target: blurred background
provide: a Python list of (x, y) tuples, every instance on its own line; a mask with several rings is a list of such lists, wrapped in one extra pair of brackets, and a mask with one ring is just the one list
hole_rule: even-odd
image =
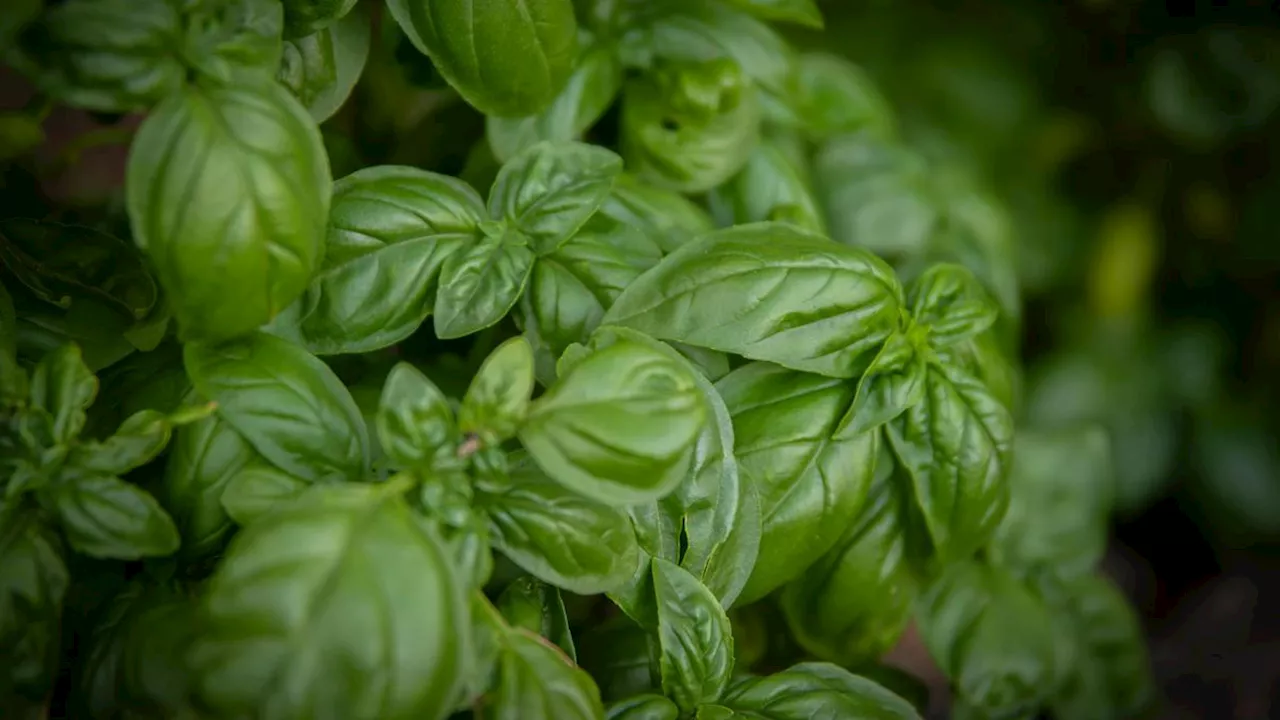
[[(1280, 171), (1280, 24), (1280, 12), (1267, 2), (1116, 0), (826, 0), (826, 32), (785, 31), (798, 47), (843, 55), (860, 64), (891, 103), (900, 123), (900, 152), (861, 201), (891, 187), (893, 199), (876, 218), (872, 248), (888, 256), (910, 252), (921, 230), (911, 222), (952, 177), (963, 178), (966, 195), (947, 199), (949, 220), (982, 228), (992, 287), (1006, 288), (1025, 367), (1018, 391), (1021, 421), (1041, 428), (1097, 422), (1111, 431), (1116, 499), (1107, 569), (1129, 594), (1143, 619), (1165, 704), (1163, 718), (1280, 718), (1280, 478)], [(430, 65), (389, 23), (380, 23), (366, 72), (348, 106), (324, 126), (335, 177), (369, 163), (405, 163), (460, 175), (483, 187), (495, 168), (478, 114), (445, 91)], [(32, 92), (15, 74), (0, 67), (0, 157), (45, 141), (32, 162), (5, 164), (0, 181), (0, 215), (42, 216), (102, 226), (124, 221), (117, 197), (128, 143), (138, 120), (48, 107), (31, 113)], [(813, 157), (814, 181), (832, 236), (866, 243), (867, 217), (845, 217), (856, 184), (840, 181), (843, 173), (865, 171), (847, 149), (835, 147)], [(908, 635), (892, 661), (940, 684), (917, 640)], [(608, 133), (617, 120), (606, 117), (595, 132)]]

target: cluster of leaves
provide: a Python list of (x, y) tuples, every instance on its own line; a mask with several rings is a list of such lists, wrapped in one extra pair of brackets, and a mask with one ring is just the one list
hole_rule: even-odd
[[(370, 0), (72, 0), (19, 13), (8, 58), (52, 100), (93, 111), (147, 113), (130, 149), (124, 200), (132, 243), (98, 229), (18, 217), (0, 223), (0, 448), (0, 662), (2, 702), (39, 718), (54, 704), (82, 717), (604, 718), (918, 718), (912, 683), (876, 664), (914, 618), (968, 717), (1126, 718), (1148, 702), (1145, 654), (1135, 621), (1118, 592), (1095, 574), (1111, 503), (1106, 436), (1092, 430), (1018, 430), (1017, 292), (997, 207), (962, 179), (935, 175), (898, 139), (889, 105), (856, 67), (831, 55), (796, 53), (766, 21), (822, 24), (810, 0), (388, 0), (385, 14)], [(343, 106), (367, 63), (371, 15), (395, 24), (458, 95), (486, 116), (484, 146), (496, 162), (487, 198), (461, 179), (407, 165), (367, 166), (334, 181), (319, 124)], [(617, 105), (617, 151), (579, 141)]]

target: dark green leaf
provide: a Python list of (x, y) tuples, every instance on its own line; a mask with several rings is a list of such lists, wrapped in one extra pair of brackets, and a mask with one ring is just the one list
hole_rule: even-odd
[(847, 430), (853, 434), (875, 429), (896, 418), (923, 399), (926, 384), (927, 370), (921, 333), (909, 331), (908, 333), (896, 332), (891, 335), (859, 381), (856, 395), (848, 417)]
[(656, 633), (660, 650), (659, 665), (664, 693), (684, 712), (690, 712), (701, 703), (716, 701), (729, 685), (734, 663), (733, 638), (729, 620), (715, 596), (693, 576), (678, 566), (659, 557), (651, 561), (657, 620)]
[(706, 421), (706, 410), (698, 391), (696, 378), (687, 365), (637, 342), (621, 341), (587, 354), (533, 404), (518, 437), (536, 462), (552, 479), (583, 495), (611, 505), (625, 505), (653, 501), (669, 493), (687, 474), (697, 439)]
[(506, 587), (497, 601), (497, 606), (509, 624), (538, 634), (556, 644), (570, 660), (577, 662), (575, 644), (568, 623), (565, 607), (559, 589), (531, 577), (524, 577), (516, 580)]
[(875, 256), (781, 224), (757, 224), (714, 233), (683, 246), (629, 286), (605, 315), (604, 323), (631, 327), (661, 339), (677, 341), (835, 377), (857, 377), (867, 368), (879, 347), (898, 326), (902, 292), (891, 269)]
[(323, 249), (331, 186), (328, 163), (318, 128), (302, 106), (276, 81), (243, 79), (232, 85), (191, 87), (167, 97), (144, 122), (133, 143), (127, 170), (127, 207), (136, 242), (149, 254), (185, 341), (220, 341), (247, 333), (265, 323), (302, 293), (318, 266)]
[(217, 550), (232, 530), (232, 523), (223, 506), (224, 493), (232, 479), (247, 466), (261, 461), (257, 452), (225, 421), (215, 415), (181, 428), (176, 431), (156, 496), (172, 517), (183, 539), (182, 555), (190, 557), (198, 557)]
[(60, 444), (67, 444), (76, 438), (85, 425), (86, 417), (85, 411), (92, 403), (98, 391), (98, 381), (83, 361), (79, 347), (73, 344), (65, 344), (47, 354), (36, 366), (31, 374), (29, 390), (30, 403), (32, 407), (47, 412), (52, 420), (51, 432), (53, 441)]
[(529, 343), (523, 338), (517, 337), (504, 342), (489, 355), (481, 366), (464, 397), (459, 413), (459, 427), (462, 433), (476, 433), (500, 442), (514, 436), (527, 413), (534, 385), (534, 357)]
[(19, 364), (17, 358), (17, 344), (18, 322), (12, 298), (4, 287), (0, 284), (0, 407), (17, 402), (27, 397), (27, 379), (26, 372)]
[(498, 681), (491, 697), (486, 700), (486, 717), (491, 712), (494, 720), (600, 720), (604, 713), (598, 690), (591, 678), (547, 640), (524, 629), (517, 628), (506, 631), (498, 665)]
[(369, 445), (363, 418), (347, 390), (329, 367), (297, 346), (273, 336), (258, 333), (224, 345), (187, 344), (184, 349), (185, 367), (200, 394), (217, 403), (217, 415), (228, 423), (269, 462), (300, 479), (317, 482), (360, 478), (368, 467)]
[[(581, 636), (577, 644), (580, 664), (596, 680), (605, 701), (613, 702), (645, 693), (660, 692), (655, 658), (651, 657), (652, 644), (648, 633), (625, 616), (616, 615)], [(646, 561), (643, 565), (648, 570), (650, 563)]]
[(116, 433), (101, 442), (82, 443), (74, 448), (70, 456), (70, 462), (82, 470), (109, 475), (121, 475), (154, 459), (168, 444), (173, 427), (165, 414), (152, 410), (143, 410), (125, 420)]
[(539, 142), (524, 150), (502, 166), (490, 193), (488, 207), (492, 218), (505, 221), (528, 237), (535, 254), (544, 255), (553, 252), (572, 236), (600, 206), (610, 191), (614, 179), (622, 170), (621, 158), (605, 148), (574, 142)]
[(451, 451), (458, 440), (458, 431), (449, 402), (431, 380), (410, 364), (402, 362), (393, 367), (384, 385), (376, 417), (377, 433), (385, 456), (402, 468), (427, 467), (439, 453)]
[(528, 246), (528, 240), (517, 231), (508, 230), (499, 236), (487, 236), (472, 244), (455, 250), (444, 261), (440, 274), (440, 288), (436, 300), (434, 320), (436, 335), (443, 339), (459, 338), (479, 331), (500, 321), (518, 301), (526, 285), (534, 264), (535, 256)]
[(69, 582), (62, 543), (42, 514), (29, 507), (10, 505), (0, 507), (0, 669), (0, 696), (10, 703), (16, 695), (32, 698), (43, 698), (52, 690), (58, 671), (58, 655), (63, 601)]
[(301, 37), (333, 25), (348, 15), (356, 5), (356, 0), (284, 0), (284, 30), (286, 37)]
[(79, 552), (92, 557), (132, 560), (144, 557), (170, 555), (179, 548), (180, 538), (172, 519), (151, 495), (137, 486), (112, 476), (66, 474), (55, 483), (42, 491), (42, 500), (56, 515), (69, 544)]
[(236, 471), (222, 486), (220, 505), (227, 516), (241, 526), (248, 526), (274, 509), (300, 498), (311, 485), (270, 466), (249, 464)]
[(635, 536), (624, 513), (572, 492), (553, 482), (533, 462), (517, 457), (513, 463), (507, 480), (485, 479), (477, 483), (476, 502), (489, 516), (491, 537), (495, 546), (527, 572), (545, 581), (579, 594), (594, 594), (614, 589), (629, 577), (637, 563)]
[(389, 0), (388, 7), (397, 23), (418, 49), (430, 57), (438, 71), (469, 103), (488, 116), (520, 117), (540, 112), (562, 91), (574, 65), (577, 27), (571, 0), (487, 0), (481, 7), (468, 0)]
[(835, 545), (863, 506), (874, 471), (879, 441), (877, 433), (851, 434), (840, 428), (855, 395), (851, 382), (795, 372), (763, 363), (752, 363), (732, 372), (716, 384), (732, 417), (739, 471), (758, 485), (762, 531), (755, 568), (738, 601), (741, 605), (755, 600), (797, 577)]
[(708, 714), (706, 718), (753, 720), (809, 720), (813, 718), (857, 718), (861, 720), (919, 720), (919, 716), (911, 704), (879, 685), (831, 664), (810, 662), (799, 664), (770, 676), (750, 679), (734, 686), (720, 703), (733, 714)]
[(486, 215), (483, 201), (469, 185), (453, 178), (403, 166), (375, 166), (358, 171), (335, 182), (325, 253), (322, 263), (306, 292), (277, 322), (272, 331), (296, 340), (317, 354), (366, 352), (391, 345), (412, 334), (434, 309), (438, 274), (446, 257), (472, 244)]
[(438, 536), (400, 499), (394, 487), (349, 484), (314, 488), (300, 500), (261, 518), (238, 534), (208, 586), (202, 605), (200, 626), (188, 656), (199, 698), (218, 714), (278, 719), (331, 714), (345, 718), (445, 718), (452, 709), (469, 653), (468, 612), (465, 596)]
[(370, 36), (370, 23), (366, 6), (354, 6), (349, 13), (326, 27), (284, 43), (278, 78), (299, 100), (309, 111), (313, 119), (318, 123), (330, 118), (346, 101), (363, 71), (369, 54)]
[(931, 267), (908, 285), (907, 289), (908, 301), (914, 322), (928, 328), (929, 344), (940, 348), (969, 339), (982, 333), (994, 324), (999, 314), (999, 309), (973, 275), (960, 265), (939, 264)]
[(608, 706), (605, 715), (606, 720), (678, 720), (680, 713), (679, 708), (667, 698), (660, 695), (642, 695), (619, 701)]

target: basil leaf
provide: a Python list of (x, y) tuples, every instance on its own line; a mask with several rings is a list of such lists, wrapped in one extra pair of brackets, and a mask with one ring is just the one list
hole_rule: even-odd
[(917, 605), (916, 618), (930, 654), (955, 687), (958, 696), (986, 717), (1017, 717), (1035, 713), (1058, 690), (1065, 667), (1059, 667), (1054, 631), (1055, 620), (1041, 600), (1004, 571), (972, 562), (955, 564), (930, 586)]
[(886, 426), (886, 434), (897, 458), (911, 478), (915, 502), (924, 516), (926, 526), (941, 562), (964, 558), (988, 542), (1008, 507), (1009, 490), (1006, 478), (1012, 442), (1012, 418), (1008, 410), (976, 379), (951, 365), (930, 362), (925, 375), (925, 398)]
[(179, 5), (165, 0), (74, 0), (49, 6), (19, 32), (9, 54), (7, 59), (43, 92), (69, 105), (99, 112), (126, 112), (146, 109), (182, 88), (186, 71), (174, 48), (183, 34), (183, 18)]
[(79, 469), (109, 475), (121, 475), (151, 461), (168, 445), (173, 427), (165, 414), (152, 410), (143, 410), (126, 419), (113, 435), (100, 442), (85, 442), (74, 447), (68, 460)]
[(529, 573), (545, 581), (579, 594), (594, 594), (612, 590), (628, 578), (637, 562), (635, 538), (627, 519), (621, 512), (594, 500), (569, 492), (543, 474), (539, 467), (518, 456), (512, 464), (508, 479), (487, 478), (476, 481), (476, 503), (489, 517), (490, 534), (495, 547)]
[(497, 606), (506, 620), (512, 627), (521, 628), (538, 634), (556, 644), (571, 661), (577, 662), (575, 645), (569, 626), (565, 607), (559, 589), (533, 578), (525, 577), (514, 581), (505, 588), (497, 601)]
[(356, 0), (283, 0), (284, 10), (284, 30), (286, 37), (302, 37), (331, 26), (346, 16), (356, 5)]
[(819, 52), (812, 52), (801, 55), (792, 83), (790, 95), (796, 116), (808, 136), (814, 140), (820, 141), (842, 134), (865, 133), (875, 138), (889, 139), (894, 135), (895, 120), (892, 107), (870, 78), (861, 68), (840, 56)]
[(181, 51), (184, 60), (199, 73), (218, 83), (239, 83), (238, 78), (249, 74), (264, 80), (273, 76), (280, 62), (284, 10), (281, 3), (270, 0), (208, 0), (200, 3), (186, 3), (185, 20), (186, 30)]
[(62, 608), (70, 578), (65, 564), (63, 544), (42, 514), (28, 507), (13, 504), (0, 507), (0, 669), (0, 689), (9, 703), (15, 695), (45, 698), (53, 688), (57, 676)]
[(714, 595), (693, 576), (679, 566), (656, 557), (651, 565), (656, 601), (657, 637), (660, 650), (659, 665), (664, 693), (684, 712), (691, 712), (700, 702), (717, 700), (728, 686), (733, 670), (733, 638), (728, 618)]
[(874, 470), (878, 444), (878, 433), (850, 434), (840, 427), (853, 399), (853, 388), (849, 382), (789, 371), (777, 366), (754, 362), (730, 373), (716, 385), (732, 417), (739, 470), (758, 485), (760, 498), (761, 536), (754, 571), (737, 602), (745, 605), (797, 577), (834, 546), (864, 504)]
[(497, 720), (597, 720), (603, 717), (603, 709), (598, 690), (590, 676), (577, 667), (554, 646), (539, 636), (521, 628), (506, 631), (498, 664), (498, 681), (490, 699), (493, 718)]
[(814, 0), (728, 0), (728, 4), (763, 20), (782, 21), (791, 22), (816, 29), (823, 29), (823, 18)]
[(1102, 559), (1108, 539), (1108, 519), (1112, 484), (1110, 443), (1107, 434), (1100, 428), (1092, 427), (1087, 429), (1050, 431), (1019, 430), (1014, 440), (1013, 459), (1009, 475), (1010, 505), (988, 549), (989, 555), (999, 564), (1019, 574), (1051, 573), (1063, 578), (1080, 577), (1090, 573)]
[(307, 109), (316, 123), (322, 122), (335, 114), (346, 101), (363, 71), (369, 55), (370, 35), (370, 23), (367, 9), (363, 6), (350, 6), (351, 11), (328, 26), (284, 43), (277, 78)]
[(268, 466), (248, 465), (235, 472), (223, 486), (220, 503), (226, 514), (240, 526), (248, 526), (276, 508), (300, 498), (312, 485)]
[(527, 246), (528, 240), (517, 232), (509, 230), (500, 237), (485, 237), (478, 242), (455, 251), (444, 260), (440, 276), (440, 286), (435, 305), (434, 327), (437, 337), (444, 339), (460, 338), (498, 323), (520, 299), (533, 267), (535, 255)]
[(246, 334), (266, 322), (301, 294), (320, 262), (330, 195), (329, 166), (317, 127), (298, 102), (276, 82), (244, 79), (233, 86), (192, 87), (169, 96), (146, 118), (134, 141), (127, 167), (127, 207), (136, 242), (149, 254), (185, 341), (219, 341)]
[(880, 658), (898, 643), (911, 617), (912, 604), (919, 591), (911, 565), (906, 535), (907, 511), (900, 489), (887, 477), (874, 488), (866, 509), (832, 549), (783, 590), (780, 601), (788, 626), (799, 643), (816, 657), (850, 667), (856, 667)]
[(52, 420), (52, 441), (59, 444), (67, 444), (79, 435), (86, 422), (86, 410), (92, 403), (98, 391), (98, 380), (84, 364), (79, 347), (73, 344), (65, 344), (45, 355), (35, 367), (31, 375), (29, 387), (30, 406), (47, 412)]
[(521, 117), (542, 111), (563, 89), (572, 70), (576, 47), (577, 26), (571, 0), (489, 0), (478, 8), (469, 0), (389, 0), (388, 7), (398, 24), (417, 49), (431, 58), (437, 71), (472, 105), (486, 115)]
[(27, 396), (27, 387), (28, 379), (25, 369), (18, 363), (17, 348), (18, 322), (12, 297), (4, 287), (0, 284), (0, 408), (10, 404), (14, 404)]
[(623, 340), (585, 356), (532, 405), (518, 436), (534, 460), (557, 482), (592, 499), (611, 505), (628, 505), (655, 500), (669, 493), (687, 473), (697, 438), (705, 422), (706, 412), (698, 394), (696, 379), (687, 366), (647, 346)]
[(435, 384), (420, 371), (408, 363), (401, 362), (394, 365), (385, 382), (376, 416), (377, 433), (385, 456), (401, 468), (428, 467), (432, 459), (441, 453), (451, 451), (457, 442), (458, 432), (453, 413), (448, 401)]
[(623, 71), (616, 49), (608, 44), (602, 42), (590, 45), (582, 51), (564, 88), (548, 106), (538, 114), (513, 118), (486, 116), (486, 137), (495, 157), (500, 161), (506, 161), (540, 141), (562, 142), (576, 140), (599, 119), (614, 101), (621, 88)]
[(1065, 596), (1055, 603), (1055, 610), (1066, 613), (1074, 640), (1079, 645), (1082, 655), (1073, 665), (1065, 683), (1051, 700), (1053, 716), (1065, 720), (1117, 720), (1141, 715), (1151, 704), (1155, 694), (1145, 638), (1139, 621), (1123, 594), (1106, 579), (1096, 576), (1082, 576), (1065, 588)]
[(446, 257), (465, 248), (478, 233), (479, 224), (487, 217), (482, 199), (468, 184), (452, 178), (404, 166), (378, 166), (362, 169), (335, 182), (324, 259), (305, 293), (286, 315), (281, 315), (272, 331), (295, 340), (317, 354), (358, 353), (389, 346), (411, 335), (433, 310), (437, 276)]
[(543, 255), (553, 252), (576, 232), (599, 207), (609, 192), (614, 178), (622, 171), (622, 161), (616, 154), (601, 147), (571, 142), (556, 143), (540, 142), (523, 151), (504, 164), (499, 172), (489, 196), (488, 206), (492, 218), (505, 220), (529, 239), (535, 253)]
[(639, 229), (665, 253), (670, 253), (692, 238), (712, 231), (716, 226), (703, 209), (674, 191), (653, 186), (642, 182), (633, 175), (625, 172), (617, 178), (610, 194), (603, 203), (597, 216), (605, 216), (627, 226)]
[(856, 377), (869, 366), (874, 352), (897, 327), (902, 292), (890, 268), (874, 256), (780, 224), (759, 224), (719, 231), (688, 244), (673, 253), (627, 288), (606, 314), (603, 322), (631, 327), (661, 339), (677, 341), (835, 377)]
[(269, 462), (296, 477), (313, 482), (339, 481), (360, 478), (368, 467), (369, 445), (363, 418), (349, 393), (327, 365), (295, 345), (261, 332), (224, 345), (212, 346), (194, 342), (183, 347), (186, 370), (200, 394), (217, 403), (217, 415), (228, 423)]
[[(641, 30), (642, 43), (653, 56), (669, 60), (699, 62), (716, 59), (728, 60), (742, 69), (743, 74), (755, 83), (773, 92), (782, 93), (795, 63), (794, 53), (783, 38), (766, 24), (715, 0), (681, 0), (669, 5), (665, 12), (656, 13), (652, 22)], [(734, 0), (738, 2), (750, 2), (754, 0)]]
[(765, 677), (751, 679), (734, 686), (719, 703), (734, 713), (718, 717), (757, 720), (807, 720), (814, 717), (851, 718), (870, 720), (919, 720), (919, 716), (911, 704), (874, 682), (827, 663), (811, 662), (795, 665), (784, 671)]
[(858, 387), (848, 418), (847, 431), (855, 434), (874, 429), (894, 419), (923, 400), (927, 374), (926, 362), (920, 347), (924, 342), (907, 333), (895, 332), (887, 340), (858, 383)]
[(487, 357), (470, 385), (462, 402), (459, 414), (459, 428), (464, 433), (479, 433), (500, 442), (514, 436), (520, 424), (527, 414), (534, 385), (534, 359), (531, 347), (524, 338), (517, 337), (504, 342)]
[(622, 106), (621, 151), (628, 167), (640, 177), (656, 185), (685, 193), (704, 192), (724, 182), (742, 168), (759, 139), (760, 110), (756, 92), (732, 61), (718, 60), (699, 63), (665, 65), (626, 83)]
[(641, 695), (611, 704), (606, 710), (605, 716), (606, 720), (678, 720), (680, 716), (680, 709), (667, 698), (660, 695)]
[(177, 429), (156, 494), (161, 503), (170, 514), (182, 538), (182, 555), (189, 557), (199, 557), (218, 550), (234, 528), (223, 505), (225, 492), (231, 482), (244, 467), (261, 461), (258, 452), (223, 419), (213, 416)]
[(69, 544), (80, 553), (93, 557), (132, 560), (144, 557), (170, 555), (178, 549), (180, 540), (176, 527), (167, 513), (149, 493), (116, 477), (104, 475), (71, 475), (42, 490), (42, 500), (56, 515)]
[(826, 233), (822, 210), (813, 197), (807, 179), (807, 168), (797, 166), (776, 143), (765, 140), (753, 150), (741, 171), (725, 184), (713, 190), (711, 197), (713, 204), (725, 206), (726, 225), (778, 220), (788, 222), (801, 229), (818, 234)]
[(960, 265), (939, 264), (931, 267), (911, 283), (907, 289), (908, 301), (914, 321), (927, 327), (930, 344), (936, 347), (945, 347), (979, 335), (994, 324), (999, 314), (998, 308), (972, 274)]

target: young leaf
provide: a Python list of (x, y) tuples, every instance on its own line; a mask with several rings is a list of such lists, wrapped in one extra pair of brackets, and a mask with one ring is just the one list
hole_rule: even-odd
[(479, 433), (500, 442), (513, 436), (527, 414), (534, 385), (534, 358), (529, 342), (520, 336), (504, 342), (487, 357), (474, 378), (462, 402), (458, 420), (461, 433)]
[(728, 618), (715, 596), (693, 576), (679, 566), (656, 557), (651, 566), (655, 596), (657, 626), (656, 631), (660, 650), (659, 665), (664, 693), (684, 712), (692, 712), (700, 703), (716, 701), (728, 687), (732, 674), (734, 657), (732, 632)]
[(75, 447), (70, 456), (71, 463), (82, 470), (109, 475), (121, 475), (151, 461), (168, 445), (173, 426), (166, 414), (153, 410), (142, 410), (126, 419), (113, 435), (100, 442), (85, 442)]
[(63, 601), (70, 580), (64, 559), (63, 545), (43, 514), (28, 507), (11, 504), (0, 506), (0, 687), (15, 694), (30, 697), (45, 697), (52, 690), (59, 669), (58, 654)]
[(298, 501), (261, 518), (240, 532), (210, 581), (202, 603), (199, 627), (188, 654), (197, 694), (205, 705), (219, 714), (282, 718), (331, 713), (346, 718), (417, 717), (439, 720), (449, 715), (468, 659), (470, 641), (462, 634), (468, 625), (467, 602), (438, 536), (405, 505), (393, 488), (348, 484), (314, 488)]
[(613, 505), (627, 505), (655, 500), (669, 493), (687, 473), (695, 443), (707, 416), (699, 395), (695, 378), (686, 365), (639, 343), (621, 341), (587, 355), (532, 405), (518, 436), (534, 460), (554, 481), (597, 501)]
[(322, 256), (331, 182), (328, 161), (317, 126), (298, 102), (275, 81), (243, 79), (230, 85), (193, 86), (167, 97), (146, 119), (134, 140), (127, 167), (127, 209), (137, 244), (149, 254), (185, 341), (221, 341), (253, 331), (295, 300), (306, 287)]
[(184, 346), (184, 362), (189, 376), (201, 395), (217, 403), (217, 413), (272, 464), (300, 479), (316, 482), (349, 480), (362, 476), (368, 466), (369, 447), (365, 423), (349, 392), (328, 366), (296, 345), (271, 335), (257, 333), (226, 344), (214, 346), (193, 342)]
[(503, 117), (521, 117), (542, 111), (562, 90), (570, 74), (576, 52), (577, 25), (571, 0), (487, 0), (481, 7), (468, 0), (388, 0), (388, 10), (417, 49), (431, 58), (437, 71), (472, 105), (485, 114)]
[(216, 0), (207, 2), (185, 4), (185, 30), (181, 50), (183, 58), (201, 78), (214, 84), (234, 84), (241, 78), (251, 75), (260, 80), (269, 80), (274, 76), (280, 61), (284, 13), (282, 3), (274, 0)]
[(839, 378), (859, 376), (871, 362), (876, 351), (898, 326), (901, 289), (891, 269), (872, 254), (843, 246), (785, 225), (771, 223), (746, 226), (713, 233), (683, 246), (629, 286), (607, 312), (603, 322), (630, 327), (659, 338), (770, 361), (790, 368)]
[(752, 678), (734, 686), (719, 703), (732, 714), (707, 714), (707, 718), (718, 720), (808, 720), (815, 717), (854, 718), (861, 720), (919, 720), (920, 716), (911, 704), (874, 682), (827, 663), (810, 662), (795, 665), (786, 670), (766, 677)]
[(1000, 315), (998, 307), (970, 272), (961, 266), (948, 264), (939, 264), (931, 267), (913, 281), (907, 289), (908, 301), (914, 321), (927, 328), (930, 344), (936, 347), (945, 347), (976, 336), (992, 326)]
[(538, 634), (556, 644), (572, 662), (577, 662), (575, 644), (569, 626), (565, 607), (559, 589), (531, 577), (524, 577), (516, 580), (507, 586), (497, 600), (497, 606), (506, 620), (512, 627), (521, 628)]
[(437, 337), (444, 339), (460, 338), (496, 324), (510, 311), (523, 293), (534, 264), (535, 256), (528, 246), (528, 239), (516, 231), (506, 230), (499, 236), (487, 236), (469, 246), (457, 249), (445, 259), (440, 274), (440, 287), (435, 306), (434, 326)]
[(927, 374), (926, 361), (923, 354), (922, 342), (909, 333), (895, 332), (887, 340), (858, 383), (857, 391), (848, 416), (847, 431), (855, 434), (874, 429), (896, 418), (923, 399)]
[(456, 179), (404, 166), (378, 166), (361, 169), (335, 182), (324, 259), (304, 295), (272, 324), (271, 331), (298, 342), (317, 354), (366, 352), (394, 344), (415, 332), (434, 308), (438, 275), (446, 257), (473, 244), (487, 215), (482, 199), (469, 185)]
[(612, 507), (572, 492), (552, 481), (534, 464), (517, 455), (506, 480), (488, 478), (477, 482), (475, 503), (487, 514), (493, 544), (519, 566), (539, 579), (579, 594), (593, 594), (613, 590), (629, 577), (637, 563), (635, 536), (625, 515)]
[(920, 508), (940, 561), (965, 558), (988, 542), (1007, 509), (1009, 492), (1006, 475), (1011, 451), (1013, 430), (1011, 413), (980, 382), (963, 371), (946, 364), (931, 362), (926, 370), (924, 399), (886, 426), (886, 435), (899, 461), (911, 478), (916, 506)]
[(541, 256), (553, 252), (576, 232), (600, 206), (611, 189), (614, 178), (622, 171), (622, 160), (614, 153), (602, 147), (573, 142), (552, 143), (540, 142), (528, 148), (503, 165), (490, 193), (488, 205), (491, 216), (497, 220), (504, 220), (529, 238), (533, 251)]
[(385, 456), (402, 468), (427, 467), (438, 453), (452, 449), (458, 438), (458, 431), (449, 402), (431, 380), (409, 363), (400, 362), (394, 366), (385, 381), (376, 416), (377, 433)]
[(46, 411), (52, 419), (52, 440), (65, 445), (75, 439), (83, 428), (86, 420), (85, 411), (93, 402), (98, 390), (98, 380), (84, 363), (79, 347), (74, 344), (65, 344), (45, 355), (32, 371), (29, 386), (29, 395), (31, 407)]
[(277, 77), (308, 110), (317, 124), (332, 116), (346, 101), (363, 71), (368, 57), (371, 33), (367, 5), (356, 5), (344, 16), (328, 26), (284, 43), (280, 67)]
[(220, 504), (227, 516), (241, 526), (247, 526), (274, 509), (301, 497), (311, 485), (270, 466), (250, 464), (235, 472), (225, 484), (220, 497)]
[(180, 538), (174, 523), (155, 498), (137, 486), (108, 475), (68, 475), (42, 491), (42, 501), (48, 505), (56, 516), (69, 544), (79, 552), (92, 557), (132, 560), (144, 557), (170, 555), (179, 548)]
[(330, 26), (344, 17), (356, 6), (356, 0), (283, 0), (284, 11), (285, 37), (295, 38), (305, 36)]

